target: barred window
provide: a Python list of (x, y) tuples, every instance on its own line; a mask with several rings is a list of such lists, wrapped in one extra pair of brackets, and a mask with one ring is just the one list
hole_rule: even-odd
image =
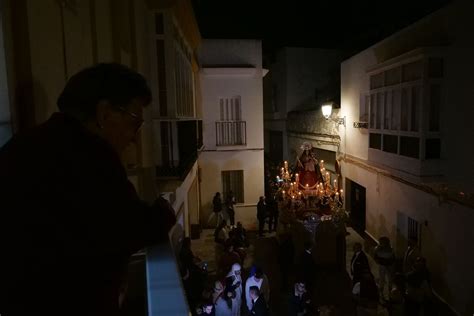
[(230, 170), (221, 172), (222, 180), (222, 190), (223, 196), (227, 196), (230, 191), (232, 191), (235, 197), (237, 203), (244, 203), (244, 187), (243, 170)]
[(418, 246), (421, 250), (421, 226), (419, 222), (414, 219), (410, 217), (408, 217), (407, 220), (408, 228), (407, 235), (408, 239), (412, 239), (417, 240), (418, 244)]

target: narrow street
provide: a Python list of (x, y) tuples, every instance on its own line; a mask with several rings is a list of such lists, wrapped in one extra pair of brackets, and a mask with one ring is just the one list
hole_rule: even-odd
[[(252, 263), (260, 266), (269, 279), (271, 293), (270, 300), (271, 315), (280, 316), (287, 316), (287, 303), (290, 290), (281, 291), (281, 276), (278, 261), (278, 242), (276, 234), (267, 234), (265, 238), (256, 238), (255, 232), (251, 231), (248, 234), (251, 245), (248, 249), (248, 254), (243, 271), (243, 280), (247, 279)], [(351, 291), (351, 280), (348, 273), (344, 272), (325, 269), (326, 270), (318, 270), (316, 274), (316, 283), (315, 290), (312, 297), (312, 301), (315, 305), (322, 306), (326, 306), (334, 310), (335, 315), (347, 316), (354, 315), (354, 308)], [(193, 250), (198, 257), (208, 262), (210, 271), (210, 277), (213, 278), (213, 271), (215, 271), (214, 250), (214, 238), (212, 229), (207, 229), (202, 232), (200, 240), (192, 240)], [(352, 247), (355, 242), (359, 242), (363, 243), (364, 241), (354, 230), (348, 228), (349, 234), (346, 239), (347, 243), (346, 258), (346, 266), (350, 269), (350, 258), (353, 256)], [(376, 276), (376, 264), (369, 255), (369, 261), (372, 270)], [(380, 306), (378, 315), (388, 315), (388, 313)]]

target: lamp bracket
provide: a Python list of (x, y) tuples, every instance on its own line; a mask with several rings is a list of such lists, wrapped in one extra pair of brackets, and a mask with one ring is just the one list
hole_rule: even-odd
[(354, 122), (353, 125), (354, 128), (367, 129), (368, 127), (368, 122)]

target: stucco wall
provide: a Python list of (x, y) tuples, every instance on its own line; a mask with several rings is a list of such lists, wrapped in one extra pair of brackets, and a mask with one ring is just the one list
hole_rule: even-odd
[[(474, 220), (474, 211), (470, 208), (454, 203), (444, 202), (436, 196), (414, 188), (385, 176), (350, 163), (343, 163), (342, 167), (345, 179), (350, 179), (366, 188), (366, 230), (374, 237), (388, 236), (396, 249), (398, 257), (402, 257), (406, 245), (407, 237), (406, 216), (410, 217), (422, 224), (421, 249), (422, 255), (427, 258), (428, 266), (431, 272), (434, 289), (463, 315), (467, 315), (468, 307), (472, 309), (474, 286), (474, 257), (470, 255), (472, 246), (474, 242), (474, 232), (470, 225)], [(346, 204), (350, 208), (350, 202), (346, 194)]]
[(244, 204), (236, 204), (236, 221), (241, 221), (247, 228), (254, 228), (256, 221), (256, 204), (260, 196), (264, 195), (264, 180), (263, 157), (263, 150), (255, 151), (205, 152), (201, 153), (199, 160), (199, 165), (201, 169), (201, 224), (205, 225), (212, 209), (212, 201), (213, 197), (216, 192), (222, 192), (221, 171), (230, 170), (243, 170), (244, 174)]
[(204, 145), (206, 150), (212, 150), (216, 149), (216, 140), (215, 133), (216, 131), (215, 122), (220, 120), (219, 98), (230, 98), (234, 96), (241, 96), (242, 120), (246, 121), (247, 137), (247, 144), (244, 148), (263, 148), (263, 107), (262, 84), (261, 70), (257, 69), (255, 74), (251, 76), (244, 75), (240, 76), (233, 76), (225, 75), (213, 76), (201, 74), (201, 79), (203, 110), (203, 133)]

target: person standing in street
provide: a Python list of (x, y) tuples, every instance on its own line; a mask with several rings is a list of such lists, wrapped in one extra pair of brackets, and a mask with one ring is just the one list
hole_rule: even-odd
[(395, 260), (395, 255), (390, 243), (389, 237), (381, 237), (379, 240), (379, 245), (377, 245), (374, 251), (374, 261), (378, 264), (379, 268), (379, 288), (382, 300), (385, 298), (384, 292), (386, 281), (388, 284), (388, 292), (390, 293), (392, 286), (393, 272)]
[(259, 237), (263, 237), (265, 235), (263, 235), (265, 220), (267, 216), (267, 207), (266, 203), (265, 198), (264, 196), (260, 196), (259, 201), (257, 205), (257, 217), (259, 225)]
[(269, 232), (276, 231), (278, 222), (278, 204), (276, 200), (270, 195), (268, 199), (266, 199), (266, 201), (268, 212), (268, 224)]
[(207, 222), (208, 226), (213, 218), (216, 217), (216, 227), (218, 227), (221, 222), (226, 219), (225, 218), (223, 212), (221, 196), (220, 192), (216, 192), (212, 201), (213, 207), (212, 213), (210, 215)]
[(353, 248), (354, 254), (351, 260), (351, 274), (353, 281), (353, 285), (359, 282), (363, 274), (368, 271), (369, 272), (371, 271), (370, 268), (367, 256), (362, 249), (362, 244), (358, 242), (355, 242)]
[(417, 258), (420, 257), (420, 253), (419, 249), (417, 245), (418, 241), (414, 238), (409, 238), (408, 241), (408, 246), (406, 251), (405, 252), (403, 262), (403, 271), (406, 275), (407, 274), (413, 270), (416, 262)]
[(258, 316), (268, 316), (269, 314), (267, 304), (263, 295), (261, 295), (260, 291), (257, 286), (251, 286), (249, 290), (249, 295), (251, 299), (252, 305), (251, 312), (250, 310), (251, 315)]
[(229, 217), (230, 223), (230, 225), (233, 229), (235, 226), (235, 211), (234, 206), (236, 203), (235, 197), (232, 190), (227, 193), (227, 194), (225, 202), (226, 210)]

